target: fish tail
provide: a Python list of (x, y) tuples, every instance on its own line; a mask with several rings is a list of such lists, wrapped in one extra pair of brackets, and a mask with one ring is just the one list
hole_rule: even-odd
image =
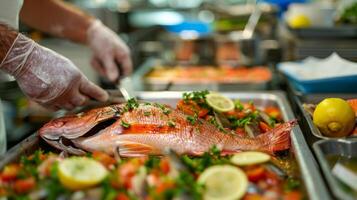
[(293, 127), (297, 124), (297, 120), (292, 120), (280, 125), (268, 132), (264, 134), (258, 136), (259, 140), (262, 141), (263, 146), (260, 148), (264, 151), (271, 153), (278, 151), (285, 150), (290, 148), (290, 132)]

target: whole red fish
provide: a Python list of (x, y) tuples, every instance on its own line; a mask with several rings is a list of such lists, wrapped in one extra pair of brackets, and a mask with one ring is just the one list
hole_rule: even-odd
[[(118, 148), (121, 156), (132, 157), (148, 155), (156, 155), (163, 154), (164, 150), (171, 149), (180, 154), (201, 155), (215, 145), (223, 151), (232, 153), (247, 150), (256, 150), (272, 153), (276, 151), (284, 150), (290, 148), (290, 132), (292, 128), (296, 123), (296, 120), (289, 121), (278, 126), (272, 130), (255, 138), (243, 138), (233, 134), (223, 132), (205, 120), (197, 119), (193, 119), (187, 116), (180, 111), (157, 104), (147, 103), (145, 104), (140, 104), (133, 109), (127, 110), (124, 104), (105, 107), (76, 115), (53, 120), (39, 130), (39, 134), (48, 142), (56, 147), (70, 152), (79, 154), (81, 149), (92, 152), (95, 151), (102, 151), (111, 154)], [(102, 122), (111, 119), (115, 119), (114, 123), (92, 135), (88, 136), (86, 134), (94, 127)], [(71, 145), (66, 144), (62, 139), (70, 139)]]

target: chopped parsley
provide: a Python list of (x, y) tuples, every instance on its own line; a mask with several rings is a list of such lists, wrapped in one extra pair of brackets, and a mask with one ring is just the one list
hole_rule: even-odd
[(245, 127), (243, 126), (248, 125), (252, 123), (252, 121), (257, 119), (258, 117), (258, 111), (254, 111), (256, 112), (252, 112), (248, 114), (248, 115), (243, 118), (239, 119), (233, 118), (229, 118), (230, 122), (232, 123), (232, 127), (234, 128), (241, 127)]
[(194, 116), (187, 116), (186, 118), (188, 122), (192, 125), (194, 125), (198, 119), (198, 117), (196, 113)]
[(244, 108), (243, 104), (239, 101), (241, 100), (235, 100), (234, 102), (235, 108), (239, 110), (240, 111), (242, 111)]
[(284, 190), (287, 191), (291, 191), (300, 187), (301, 185), (300, 181), (297, 179), (292, 177), (288, 177), (284, 185)]
[(169, 122), (168, 120), (168, 126), (171, 127), (175, 127), (176, 124), (174, 124), (176, 123), (170, 120)]
[(132, 98), (128, 100), (122, 111), (122, 113), (127, 112), (139, 107), (139, 103), (138, 102), (135, 98)]
[(204, 153), (201, 157), (191, 157), (187, 155), (183, 155), (181, 158), (182, 161), (188, 169), (194, 173), (199, 173), (203, 171), (208, 167), (215, 165), (222, 164), (226, 164), (230, 163), (229, 158), (230, 157), (227, 157), (221, 156), (221, 152), (219, 148), (216, 146), (212, 146), (210, 150), (209, 151)]
[(192, 100), (198, 103), (205, 102), (206, 96), (206, 95), (210, 93), (209, 92), (208, 90), (203, 90), (205, 91), (199, 91), (189, 92), (183, 93), (183, 99), (186, 103), (190, 100)]
[(161, 109), (164, 114), (167, 115), (171, 113), (171, 110), (169, 108), (162, 104), (158, 103), (154, 103), (154, 106)]
[(123, 121), (121, 121), (121, 125), (125, 128), (129, 128), (130, 126), (130, 124)]
[(217, 127), (218, 129), (224, 133), (227, 133), (226, 129), (221, 125), (220, 125), (214, 117), (212, 117), (207, 121)]

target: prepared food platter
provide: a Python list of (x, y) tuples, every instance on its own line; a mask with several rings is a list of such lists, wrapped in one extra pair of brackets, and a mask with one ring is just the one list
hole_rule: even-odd
[(177, 91), (200, 90), (206, 89), (220, 91), (231, 91), (242, 90), (246, 91), (251, 90), (261, 90), (268, 89), (272, 78), (272, 74), (268, 67), (262, 66), (253, 66), (249, 67), (243, 66), (238, 66), (234, 67), (227, 65), (212, 66), (202, 65), (166, 65), (159, 60), (150, 59), (145, 63), (134, 73), (133, 77), (138, 84), (139, 90), (144, 91)]
[(9, 151), (0, 161), (1, 174), (0, 195), (13, 198), (48, 199), (254, 199), (258, 198), (283, 199), (331, 199), (326, 189), (312, 156), (283, 94), (278, 92), (268, 93), (217, 93), (205, 91), (184, 93), (176, 92), (144, 92), (139, 94), (138, 99), (132, 99), (125, 103), (102, 107), (52, 120), (46, 124), (35, 134)]

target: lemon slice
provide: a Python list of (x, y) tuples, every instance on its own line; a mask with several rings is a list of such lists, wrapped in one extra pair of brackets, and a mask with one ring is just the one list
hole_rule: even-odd
[(235, 200), (241, 198), (245, 193), (247, 189), (248, 185), (248, 180), (244, 172), (240, 168), (229, 165), (217, 165), (208, 168), (200, 175), (198, 179), (198, 183), (204, 185), (204, 200)]
[(100, 163), (90, 158), (84, 157), (72, 157), (64, 160), (59, 163), (58, 168), (58, 176), (61, 183), (66, 187), (73, 190), (78, 190), (88, 188), (93, 186), (99, 183), (106, 177), (108, 173), (105, 167)]
[(269, 155), (265, 153), (253, 151), (246, 151), (248, 152), (243, 152), (235, 154), (231, 159), (230, 161), (234, 164), (240, 166), (244, 166), (249, 165), (258, 164), (266, 162), (270, 160), (270, 155)]
[(207, 104), (213, 108), (215, 110), (219, 112), (226, 112), (230, 111), (234, 109), (234, 102), (230, 99), (220, 94), (216, 93), (210, 93), (206, 95), (206, 100)]

